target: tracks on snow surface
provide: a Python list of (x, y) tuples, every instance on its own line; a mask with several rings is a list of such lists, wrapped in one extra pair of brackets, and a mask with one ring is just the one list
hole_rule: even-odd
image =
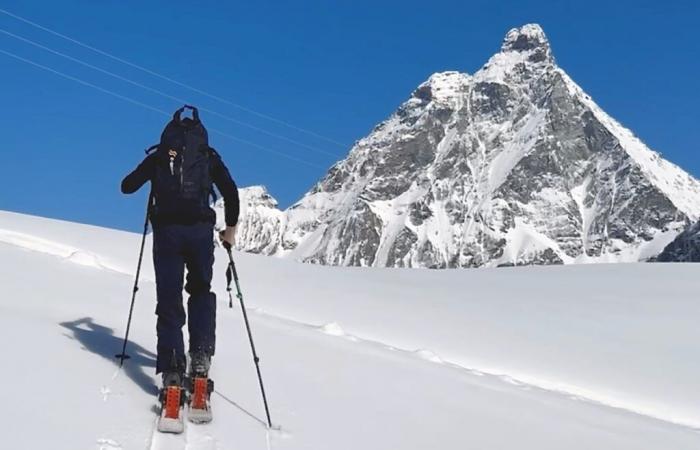
[[(261, 319), (307, 329), (312, 329), (330, 336), (347, 339), (358, 344), (382, 348), (388, 351), (399, 351), (448, 368), (463, 370), (477, 376), (492, 376), (506, 383), (528, 389), (538, 389), (568, 397), (576, 401), (582, 401), (615, 409), (695, 430), (700, 430), (700, 420), (674, 415), (672, 411), (660, 411), (652, 406), (638, 404), (633, 401), (618, 399), (595, 390), (567, 383), (561, 380), (549, 379), (535, 375), (514, 373), (494, 367), (486, 367), (463, 361), (458, 362), (446, 360), (428, 348), (406, 349), (401, 346), (356, 335), (347, 334), (338, 323), (332, 322), (322, 325), (316, 325), (269, 313), (259, 308), (247, 308)], [(133, 272), (106, 263), (109, 259), (88, 251), (32, 235), (4, 229), (0, 229), (0, 242), (11, 245), (55, 256), (69, 262), (84, 266), (89, 266), (99, 270), (107, 270), (133, 277)], [(189, 447), (196, 450), (201, 447)]]
[(369, 346), (393, 352), (399, 352), (448, 368), (467, 372), (472, 375), (494, 377), (502, 382), (520, 387), (526, 390), (539, 390), (564, 396), (574, 401), (580, 401), (613, 409), (678, 426), (700, 432), (700, 423), (694, 420), (660, 413), (650, 408), (619, 400), (585, 388), (558, 381), (550, 380), (525, 374), (515, 374), (493, 368), (480, 367), (475, 364), (465, 364), (446, 360), (431, 350), (423, 348), (413, 349), (407, 349), (384, 342), (346, 333), (338, 322), (332, 322), (322, 325), (315, 325), (271, 314), (259, 308), (247, 308), (264, 320), (284, 324), (288, 326), (312, 329), (332, 337), (345, 339), (356, 344)]
[(162, 433), (157, 430), (158, 417), (154, 419), (151, 438), (148, 447), (149, 450), (217, 450), (221, 448), (217, 439), (213, 437), (211, 431), (213, 430), (210, 424), (193, 424), (188, 421), (186, 415), (186, 411), (183, 411), (185, 426), (184, 432), (180, 434)]

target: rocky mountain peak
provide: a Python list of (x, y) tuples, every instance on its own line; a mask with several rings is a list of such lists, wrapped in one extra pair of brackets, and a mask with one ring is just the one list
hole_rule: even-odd
[(700, 219), (700, 182), (659, 156), (607, 114), (554, 62), (547, 38), (539, 25), (526, 25), (509, 31), (500, 50), (474, 76), (456, 72), (436, 73), (418, 87), (404, 103), (366, 137), (358, 141), (344, 160), (340, 161), (298, 202), (283, 212), (265, 201), (265, 192), (252, 190), (248, 201), (242, 198), (242, 218), (237, 242), (240, 249), (327, 265), (434, 268), (642, 261), (654, 257), (692, 221)]
[(469, 75), (455, 71), (447, 71), (434, 74), (426, 81), (419, 86), (414, 92), (412, 97), (426, 102), (433, 101), (444, 101), (452, 99), (460, 95), (463, 95), (465, 91), (470, 79)]
[[(281, 232), (284, 227), (285, 221), (284, 212), (279, 210), (277, 200), (270, 195), (264, 186), (252, 186), (239, 189), (240, 213), (236, 238), (236, 247), (241, 250), (253, 253), (269, 254), (277, 250), (279, 246)], [(217, 229), (221, 230), (225, 228), (224, 211), (224, 201), (220, 198), (214, 206), (217, 217)]]
[(247, 187), (242, 190), (241, 200), (245, 201), (248, 205), (257, 206), (262, 206), (270, 208), (276, 208), (278, 204), (277, 200), (270, 195), (266, 187), (261, 185)]
[(528, 24), (521, 27), (512, 29), (506, 34), (500, 51), (504, 53), (511, 52), (528, 53), (529, 59), (534, 62), (552, 59), (550, 44), (542, 28), (537, 24)]

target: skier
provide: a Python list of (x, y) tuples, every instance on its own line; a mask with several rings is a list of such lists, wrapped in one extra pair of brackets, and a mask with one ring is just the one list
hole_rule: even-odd
[[(156, 373), (162, 373), (163, 389), (160, 394), (164, 409), (171, 407), (170, 415), (179, 420), (179, 409), (184, 403), (184, 387), (186, 383), (186, 361), (182, 330), (187, 318), (189, 337), (189, 388), (193, 392), (193, 399), (204, 412), (198, 419), (203, 423), (212, 419), (205, 409), (201, 389), (206, 389), (206, 407), (213, 385), (208, 379), (211, 358), (215, 351), (215, 326), (216, 298), (210, 287), (214, 260), (214, 239), (215, 212), (210, 206), (210, 195), (214, 194), (213, 185), (217, 187), (224, 200), (226, 229), (219, 235), (222, 241), (233, 245), (239, 210), (239, 200), (237, 187), (219, 154), (209, 146), (207, 132), (199, 118), (197, 109), (187, 105), (177, 111), (164, 130), (156, 150), (148, 155), (122, 182), (121, 191), (126, 194), (134, 193), (147, 182), (151, 181), (151, 197), (149, 201), (149, 216), (153, 231), (153, 258), (156, 277), (157, 299), (157, 352)], [(185, 267), (188, 275), (184, 287), (189, 295), (186, 315), (182, 295)], [(185, 109), (192, 110), (192, 118), (180, 118)], [(204, 386), (194, 385), (194, 380), (204, 380)]]

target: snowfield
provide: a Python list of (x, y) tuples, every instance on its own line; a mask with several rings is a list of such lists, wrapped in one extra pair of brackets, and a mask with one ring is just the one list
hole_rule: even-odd
[(235, 253), (268, 394), (273, 422), (280, 430), (267, 431), (252, 360), (239, 308), (229, 309), (224, 284), (225, 252), (218, 248), (214, 285), (219, 301), (217, 353), (212, 370), (214, 423), (188, 426), (181, 437), (155, 433), (155, 294), (149, 242), (128, 350), (132, 357), (119, 372), (113, 355), (121, 349), (140, 237), (136, 234), (0, 211), (0, 304), (2, 405), (3, 449), (232, 449), (402, 450), (407, 449), (573, 449), (688, 450), (700, 448), (700, 395), (698, 264), (631, 264), (460, 270), (378, 269), (324, 267), (256, 255)]

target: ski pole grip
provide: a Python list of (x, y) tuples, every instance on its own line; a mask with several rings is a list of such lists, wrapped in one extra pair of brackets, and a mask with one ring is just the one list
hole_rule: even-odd
[(227, 291), (231, 292), (231, 282), (233, 277), (231, 264), (230, 261), (226, 271), (227, 287)]

